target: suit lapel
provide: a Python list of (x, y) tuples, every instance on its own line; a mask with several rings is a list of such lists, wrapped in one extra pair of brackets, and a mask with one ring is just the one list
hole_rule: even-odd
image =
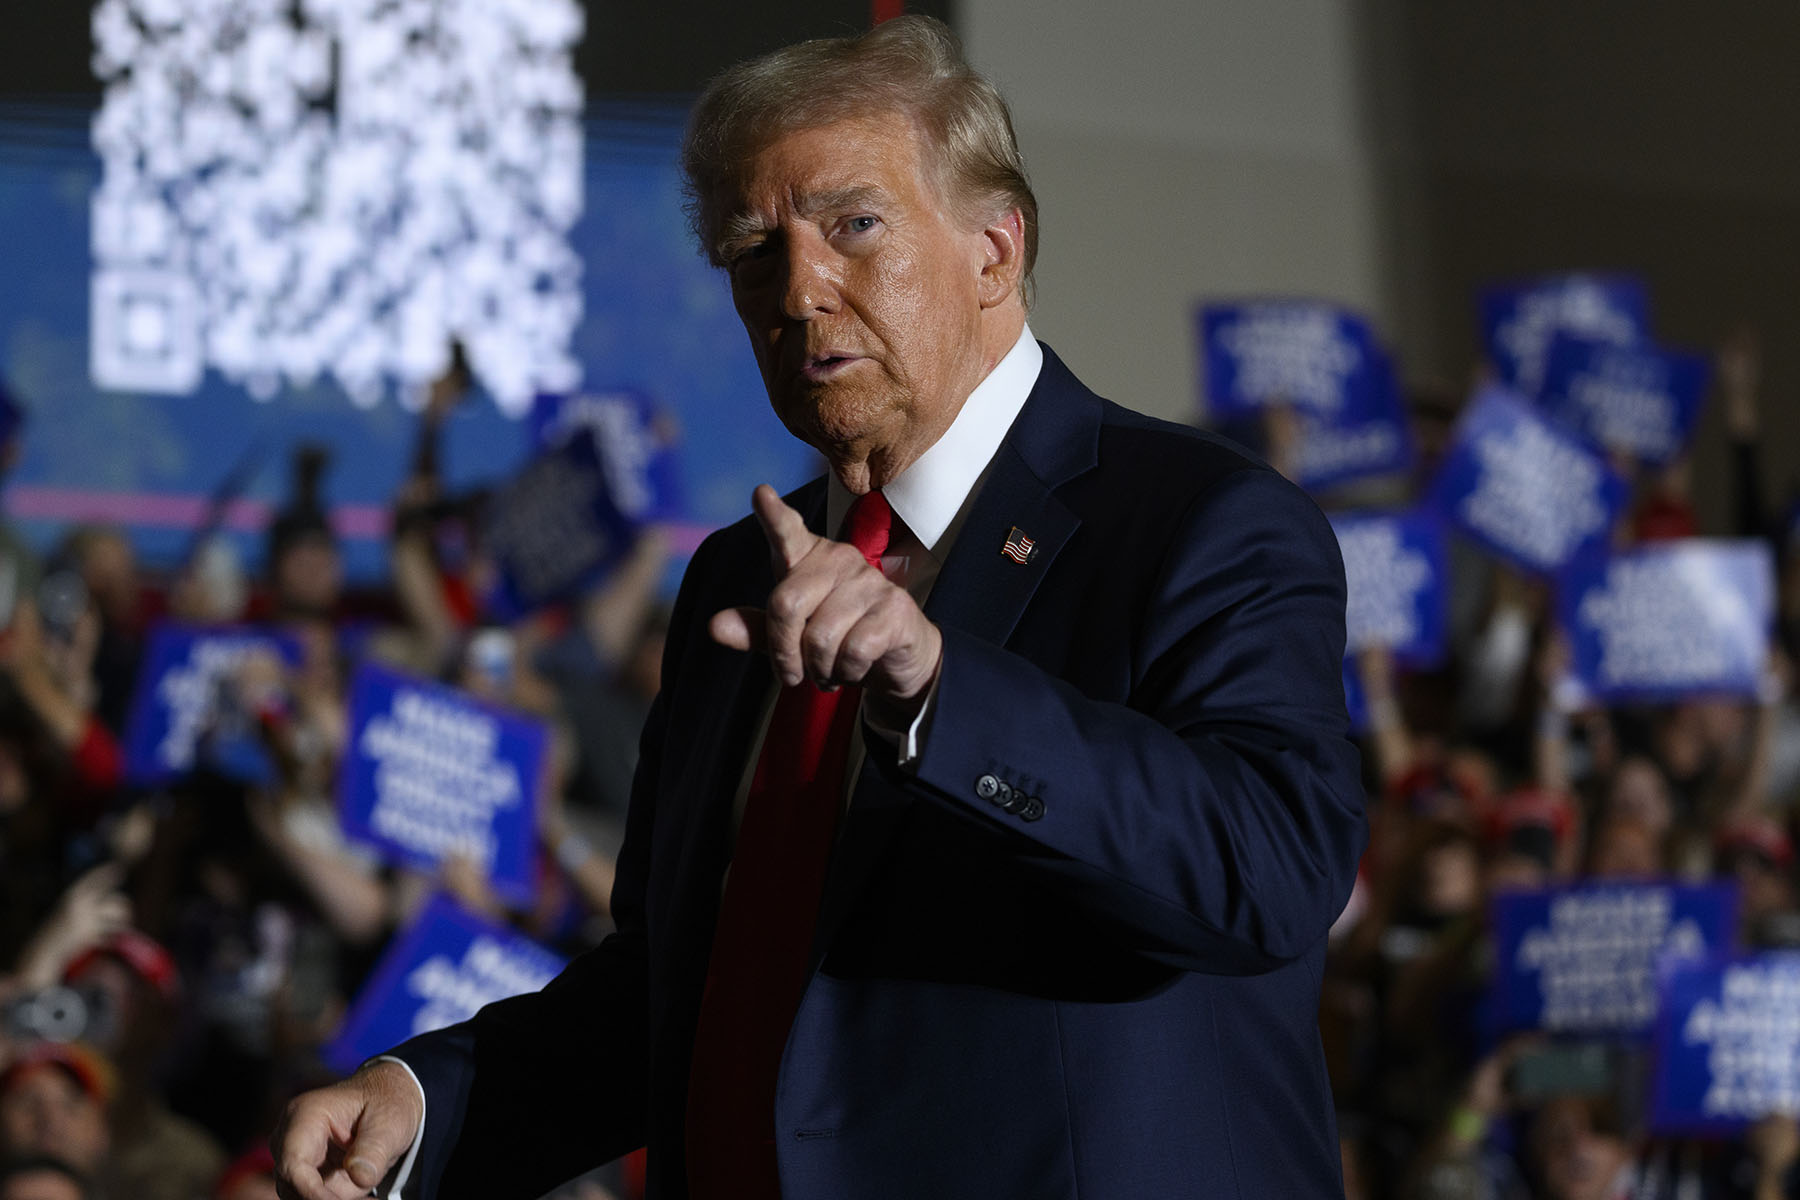
[[(1028, 401), (998, 450), (924, 607), (931, 620), (1001, 646), (1005, 644), (1061, 549), (1081, 522), (1054, 494), (1054, 489), (1097, 464), (1102, 402), (1081, 384), (1046, 346), (1043, 368)], [(864, 764), (826, 881), (811, 962), (815, 971), (881, 858), (909, 803), (903, 790), (890, 784), (872, 755)], [(1034, 552), (1024, 564), (1001, 552), (1014, 528), (1033, 540)]]
[[(1097, 464), (1102, 402), (1081, 384), (1046, 346), (1043, 367), (1030, 396), (995, 455), (924, 609), (936, 621), (998, 645), (1006, 642), (1056, 556), (1081, 523), (1054, 493), (1056, 488)], [(1023, 564), (1001, 551), (1014, 530), (1032, 541), (1032, 553)]]
[[(925, 613), (934, 621), (1000, 646), (1006, 642), (1043, 577), (1080, 522), (1030, 470), (1011, 443), (1002, 445), (925, 605)], [(1031, 541), (1029, 561), (1022, 563), (1002, 551), (1015, 530)]]

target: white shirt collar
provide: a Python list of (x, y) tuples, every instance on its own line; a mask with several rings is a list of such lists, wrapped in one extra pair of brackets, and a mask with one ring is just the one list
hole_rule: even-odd
[[(882, 490), (894, 512), (928, 552), (941, 561), (947, 549), (946, 536), (1025, 403), (1041, 372), (1043, 353), (1027, 323), (1016, 343), (971, 393), (945, 434)], [(853, 498), (833, 474), (828, 476), (828, 531), (839, 530)]]

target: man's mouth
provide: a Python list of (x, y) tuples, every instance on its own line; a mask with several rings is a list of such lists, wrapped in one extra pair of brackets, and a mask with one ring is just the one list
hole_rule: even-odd
[(852, 364), (860, 360), (859, 356), (827, 352), (809, 356), (806, 360), (801, 373), (807, 379), (813, 381), (821, 381), (832, 377)]

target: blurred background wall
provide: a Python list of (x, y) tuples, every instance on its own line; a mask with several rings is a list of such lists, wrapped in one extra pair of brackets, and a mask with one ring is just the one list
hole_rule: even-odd
[(1105, 394), (1158, 415), (1188, 421), (1198, 412), (1199, 359), (1192, 318), (1196, 297), (1269, 294), (1322, 295), (1369, 312), (1384, 330), (1388, 326), (1376, 173), (1355, 9), (1331, 0), (1279, 0), (1264, 4), (1130, 0), (1116, 4), (1046, 6), (1023, 0), (962, 0), (955, 13), (972, 58), (995, 78), (1010, 101), (1039, 200), (1043, 233), (1033, 328)]
[[(1486, 280), (1573, 268), (1614, 269), (1642, 274), (1650, 287), (1657, 336), (1674, 345), (1709, 349), (1733, 326), (1748, 322), (1762, 332), (1765, 362), (1763, 451), (1772, 485), (1784, 492), (1800, 475), (1800, 341), (1800, 155), (1800, 91), (1788, 85), (1800, 39), (1800, 6), (1747, 0), (1707, 5), (1643, 5), (1607, 0), (1571, 5), (1548, 2), (1435, 4), (1407, 0), (1362, 0), (1356, 18), (1378, 167), (1381, 253), (1392, 329), (1408, 369), (1460, 377), (1478, 353), (1472, 295)], [(1722, 525), (1723, 434), (1716, 405), (1704, 418), (1695, 451), (1696, 499), (1704, 523)]]
[[(1043, 207), (1044, 243), (1035, 328), (1101, 388), (1129, 403), (1170, 418), (1193, 417), (1199, 380), (1192, 311), (1200, 298), (1266, 293), (1316, 295), (1366, 310), (1397, 347), (1403, 372), (1462, 384), (1477, 362), (1476, 289), (1487, 281), (1579, 267), (1635, 272), (1649, 280), (1660, 340), (1705, 349), (1741, 321), (1763, 331), (1767, 372), (1764, 447), (1772, 485), (1784, 490), (1800, 471), (1793, 393), (1800, 387), (1800, 297), (1793, 286), (1800, 249), (1800, 91), (1785, 85), (1800, 38), (1800, 8), (1781, 2), (1648, 6), (1605, 0), (1580, 5), (1406, 0), (1122, 0), (1104, 5), (987, 0), (931, 0), (906, 6), (947, 18), (1010, 96)], [(628, 5), (594, 1), (575, 62), (595, 105), (622, 94), (677, 105), (722, 64), (790, 40), (866, 28), (873, 11), (863, 0)], [(0, 46), (0, 103), (49, 98), (78, 107), (97, 103), (85, 4), (66, 3), (11, 13)], [(1701, 518), (1717, 523), (1722, 444), (1718, 412), (1705, 418), (1695, 454)]]

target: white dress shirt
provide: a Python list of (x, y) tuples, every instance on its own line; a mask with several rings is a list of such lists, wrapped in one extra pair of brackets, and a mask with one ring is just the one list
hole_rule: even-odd
[[(955, 419), (939, 440), (882, 489), (896, 518), (881, 568), (922, 607), (968, 515), (969, 509), (1007, 432), (1022, 409), (1042, 369), (1043, 353), (1027, 324), (1013, 346), (968, 397)], [(907, 730), (875, 728), (875, 732), (896, 742), (902, 767), (917, 761), (927, 735), (935, 691)], [(772, 688), (736, 797), (735, 819), (741, 816), (779, 684)], [(826, 529), (835, 535), (841, 528), (854, 497), (833, 475), (828, 477)], [(400, 1196), (410, 1177), (422, 1138), (423, 1121), (388, 1190), (381, 1195)], [(865, 755), (859, 724), (852, 745), (846, 784), (846, 798)], [(404, 1062), (384, 1055), (380, 1061)]]
[[(1026, 324), (1016, 342), (972, 392), (943, 436), (881, 490), (894, 514), (889, 544), (881, 563), (883, 573), (923, 606), (968, 514), (972, 502), (1002, 441), (1023, 407), (1041, 371), (1044, 354)], [(934, 705), (935, 686), (908, 729), (892, 729), (868, 719), (854, 725), (844, 784), (846, 804), (864, 759), (863, 724), (897, 746), (899, 766), (910, 767), (919, 757)], [(734, 828), (741, 819), (779, 688), (775, 680), (764, 703), (763, 715), (734, 800)], [(836, 537), (855, 498), (834, 475), (827, 475), (826, 531)]]

